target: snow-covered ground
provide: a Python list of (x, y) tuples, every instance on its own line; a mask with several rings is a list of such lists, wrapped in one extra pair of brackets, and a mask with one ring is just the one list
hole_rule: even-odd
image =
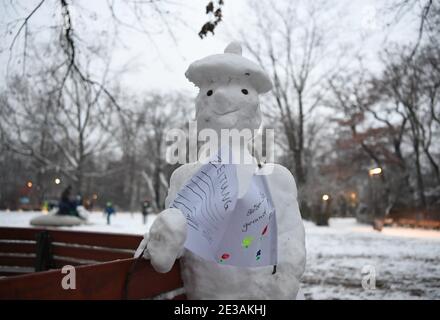
[[(107, 222), (106, 218), (102, 212), (91, 212), (88, 223), (89, 224), (71, 227), (61, 227), (59, 229), (97, 232), (132, 234), (142, 235), (146, 233), (153, 222), (156, 215), (149, 215), (146, 226), (143, 222), (141, 213), (118, 212), (116, 215), (112, 215), (111, 220), (111, 224), (107, 226)], [(34, 217), (41, 215), (43, 214), (40, 212), (32, 212), (28, 211), (24, 212), (8, 211), (0, 211), (0, 226), (19, 227), (32, 227), (29, 222)]]
[[(420, 230), (401, 228), (384, 228), (382, 232), (375, 231), (369, 226), (357, 224), (355, 219), (335, 219), (330, 219), (330, 227), (318, 227), (309, 222), (305, 223), (306, 231), (307, 265), (303, 280), (306, 299), (440, 299), (440, 231)], [(369, 274), (375, 271), (376, 281), (376, 289), (366, 290), (362, 288), (362, 277), (367, 274), (367, 269)]]
[[(357, 224), (355, 220), (350, 218), (342, 219), (333, 217), (330, 221), (330, 227), (318, 227), (309, 222), (305, 222), (306, 231), (307, 267), (303, 279), (303, 288), (306, 299), (440, 299), (440, 231), (408, 229), (404, 228), (386, 228), (380, 233), (368, 226)], [(112, 224), (108, 226), (102, 213), (92, 213), (90, 217), (90, 224), (69, 228), (75, 230), (102, 232), (127, 233), (143, 235), (155, 219), (150, 215), (146, 226), (142, 224), (142, 217), (140, 213), (119, 213), (112, 217)], [(23, 227), (30, 227), (29, 220), (33, 217), (42, 213), (36, 212), (10, 212), (0, 211), (0, 226)], [(376, 280), (376, 289), (363, 289), (362, 280), (366, 273), (362, 273), (363, 268), (369, 272), (374, 269)]]

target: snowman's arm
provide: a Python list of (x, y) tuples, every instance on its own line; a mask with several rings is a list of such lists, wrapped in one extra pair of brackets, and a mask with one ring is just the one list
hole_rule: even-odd
[(179, 209), (171, 208), (161, 212), (152, 225), (146, 250), (152, 265), (156, 271), (163, 273), (170, 271), (176, 260), (181, 256), (186, 238), (186, 218)]
[(282, 263), (287, 263), (286, 267), (289, 269), (289, 273), (294, 275), (299, 280), (304, 272), (306, 259), (305, 236), (305, 231), (299, 208), (297, 196), (297, 188), (295, 180), (293, 176), (288, 169), (280, 165), (275, 165), (274, 170), (268, 178), (269, 188), (277, 211), (278, 241), (279, 248), (289, 248), (279, 253), (279, 258), (280, 268)]
[[(287, 263), (287, 268), (289, 269), (289, 273), (295, 276), (298, 281), (300, 280), (305, 270), (306, 259), (305, 236), (305, 232), (303, 224), (300, 217), (298, 201), (292, 199), (292, 204), (287, 206), (286, 209), (290, 211), (285, 217), (291, 219), (291, 221), (286, 221), (285, 219), (278, 221), (278, 226), (282, 225), (285, 226), (290, 224), (290, 231), (285, 228), (280, 228), (278, 241), (280, 246), (278, 247), (287, 248), (286, 252), (280, 254), (279, 258), (280, 266), (283, 262)], [(298, 214), (299, 219), (294, 217)]]
[(146, 249), (148, 243), (149, 237), (149, 232), (147, 232), (146, 234), (145, 232), (143, 239), (136, 250), (134, 256), (135, 258), (139, 258), (141, 255), (146, 259), (150, 259), (150, 257)]
[[(186, 218), (180, 210), (175, 208), (169, 208), (162, 211), (155, 220), (151, 227), (149, 232), (145, 234), (144, 238), (136, 251), (135, 256), (137, 257), (143, 254), (143, 258), (150, 259), (152, 264), (156, 271), (164, 273), (169, 271), (173, 266), (175, 261), (183, 254), (186, 237)], [(170, 186), (167, 198), (165, 202), (167, 208), (179, 189), (181, 183), (178, 169), (171, 176)]]

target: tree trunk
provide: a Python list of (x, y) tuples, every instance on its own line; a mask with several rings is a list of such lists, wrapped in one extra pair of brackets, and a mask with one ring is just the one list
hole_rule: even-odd
[(427, 148), (424, 148), (424, 152), (427, 157), (429, 161), (435, 176), (438, 183), (440, 183), (440, 171), (439, 167), (435, 161), (431, 154)]
[(297, 148), (296, 163), (296, 167), (298, 178), (298, 183), (301, 185), (305, 184), (306, 180), (305, 170), (303, 165), (304, 163), (303, 159), (304, 155), (303, 156), (304, 144), (304, 117), (303, 102), (302, 91), (299, 91), (298, 94), (299, 121), (298, 126), (298, 139), (297, 144), (298, 150)]
[(420, 161), (420, 157), (419, 144), (417, 139), (414, 139), (414, 141), (413, 145), (416, 158), (415, 159), (416, 170), (417, 180), (419, 199), (421, 208), (426, 208), (426, 202), (424, 184), (421, 168)]

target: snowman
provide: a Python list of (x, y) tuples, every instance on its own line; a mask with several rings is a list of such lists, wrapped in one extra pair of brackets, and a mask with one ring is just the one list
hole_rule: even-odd
[[(204, 165), (199, 161), (183, 165), (173, 172), (167, 197), (165, 203), (167, 209), (160, 213), (141, 243), (135, 255), (141, 255), (150, 261), (155, 270), (162, 273), (170, 271), (176, 260), (180, 259), (182, 277), (186, 294), (189, 299), (295, 299), (303, 297), (300, 288), (300, 279), (304, 271), (306, 258), (304, 229), (298, 205), (296, 184), (291, 172), (281, 165), (272, 164), (265, 175), (267, 183), (276, 212), (278, 257), (276, 266), (248, 267), (231, 266), (204, 259), (184, 247), (187, 235), (187, 219), (180, 209), (168, 208), (186, 182)], [(271, 90), (272, 84), (265, 72), (256, 64), (242, 56), (241, 45), (235, 41), (228, 45), (223, 54), (212, 55), (192, 63), (186, 73), (186, 77), (200, 89), (196, 101), (197, 130), (211, 129), (219, 133), (223, 129), (259, 129), (262, 119), (258, 96)], [(255, 158), (251, 156), (245, 147), (231, 146), (245, 154), (245, 158), (254, 160), (237, 164), (238, 199), (245, 194), (255, 173), (269, 165), (259, 166)]]

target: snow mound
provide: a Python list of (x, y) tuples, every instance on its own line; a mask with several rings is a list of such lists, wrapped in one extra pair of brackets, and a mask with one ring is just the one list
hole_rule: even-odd
[(39, 215), (35, 217), (30, 220), (30, 224), (34, 226), (76, 226), (88, 223), (87, 222), (89, 217), (89, 212), (83, 207), (81, 206), (77, 208), (80, 217), (74, 216), (60, 215), (56, 215), (57, 209), (53, 209), (47, 214), (43, 215)]

